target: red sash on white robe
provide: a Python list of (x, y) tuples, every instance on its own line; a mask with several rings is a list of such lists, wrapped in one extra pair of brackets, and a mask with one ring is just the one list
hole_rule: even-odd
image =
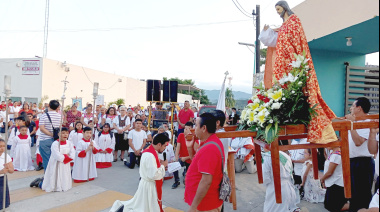
[[(156, 180), (156, 187), (158, 199), (158, 203), (160, 207), (161, 212), (165, 212), (164, 211), (162, 207), (162, 193), (163, 179), (159, 180)], [(156, 151), (153, 147), (153, 145), (152, 145), (146, 149), (142, 152), (145, 153), (149, 153), (153, 154), (156, 160), (157, 166), (157, 168), (160, 168), (161, 166), (160, 161), (158, 157), (158, 155)]]

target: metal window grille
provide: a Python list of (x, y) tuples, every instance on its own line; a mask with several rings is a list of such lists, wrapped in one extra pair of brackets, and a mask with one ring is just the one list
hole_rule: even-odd
[(366, 97), (372, 102), (372, 107), (370, 113), (379, 113), (379, 67), (370, 66), (366, 67), (347, 66), (346, 85), (346, 94), (345, 109), (345, 113), (348, 114), (350, 108), (356, 99), (360, 97)]

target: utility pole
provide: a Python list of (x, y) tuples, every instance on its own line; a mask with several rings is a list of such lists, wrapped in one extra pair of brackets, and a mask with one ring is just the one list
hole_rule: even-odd
[(253, 14), (254, 18), (256, 15), (256, 46), (256, 74), (260, 73), (260, 60), (261, 62), (260, 48), (261, 44), (258, 38), (259, 38), (261, 26), (260, 28), (260, 5), (256, 5), (256, 13), (254, 9), (252, 16)]
[(49, 24), (49, 16), (50, 0), (46, 0), (45, 15), (45, 20), (44, 33), (44, 37), (43, 54), (43, 58), (46, 58), (47, 56), (48, 40)]

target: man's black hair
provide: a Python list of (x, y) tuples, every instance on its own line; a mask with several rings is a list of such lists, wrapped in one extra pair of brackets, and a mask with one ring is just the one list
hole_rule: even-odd
[(49, 104), (49, 108), (53, 110), (57, 110), (60, 105), (60, 103), (56, 100), (51, 100)]
[(237, 109), (235, 108), (233, 108), (231, 109), (237, 111)]
[(220, 121), (220, 126), (223, 127), (224, 127), (225, 121), (226, 121), (226, 117), (223, 111), (219, 110), (215, 110), (214, 112), (213, 110), (213, 114), (215, 117), (216, 121)]
[(371, 108), (371, 103), (369, 99), (365, 97), (361, 97), (355, 100), (358, 102), (356, 102), (356, 106), (359, 107), (359, 106), (363, 109), (364, 113), (369, 113)]
[(29, 128), (26, 126), (20, 126), (20, 130), (24, 128), (28, 128), (27, 129)]
[(216, 119), (214, 115), (210, 113), (205, 113), (200, 116), (200, 127), (206, 126), (208, 133), (215, 133), (216, 131)]
[(142, 119), (136, 119), (135, 122), (143, 122)]
[(89, 127), (85, 127), (83, 130), (83, 134), (84, 133), (88, 131), (92, 131), (93, 130)]
[(163, 145), (171, 140), (169, 138), (167, 135), (167, 133), (160, 133), (162, 134), (157, 134), (154, 139), (153, 142), (154, 145), (162, 144)]
[(69, 132), (69, 129), (65, 127), (62, 127), (61, 132), (65, 132), (63, 131), (68, 132)]
[(193, 128), (194, 124), (192, 122), (188, 122), (184, 125), (192, 128)]

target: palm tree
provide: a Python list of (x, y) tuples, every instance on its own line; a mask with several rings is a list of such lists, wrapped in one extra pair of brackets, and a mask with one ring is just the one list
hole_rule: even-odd
[(227, 87), (225, 96), (226, 100), (226, 107), (231, 108), (235, 107), (236, 102), (234, 98), (234, 95), (232, 89), (228, 88)]

